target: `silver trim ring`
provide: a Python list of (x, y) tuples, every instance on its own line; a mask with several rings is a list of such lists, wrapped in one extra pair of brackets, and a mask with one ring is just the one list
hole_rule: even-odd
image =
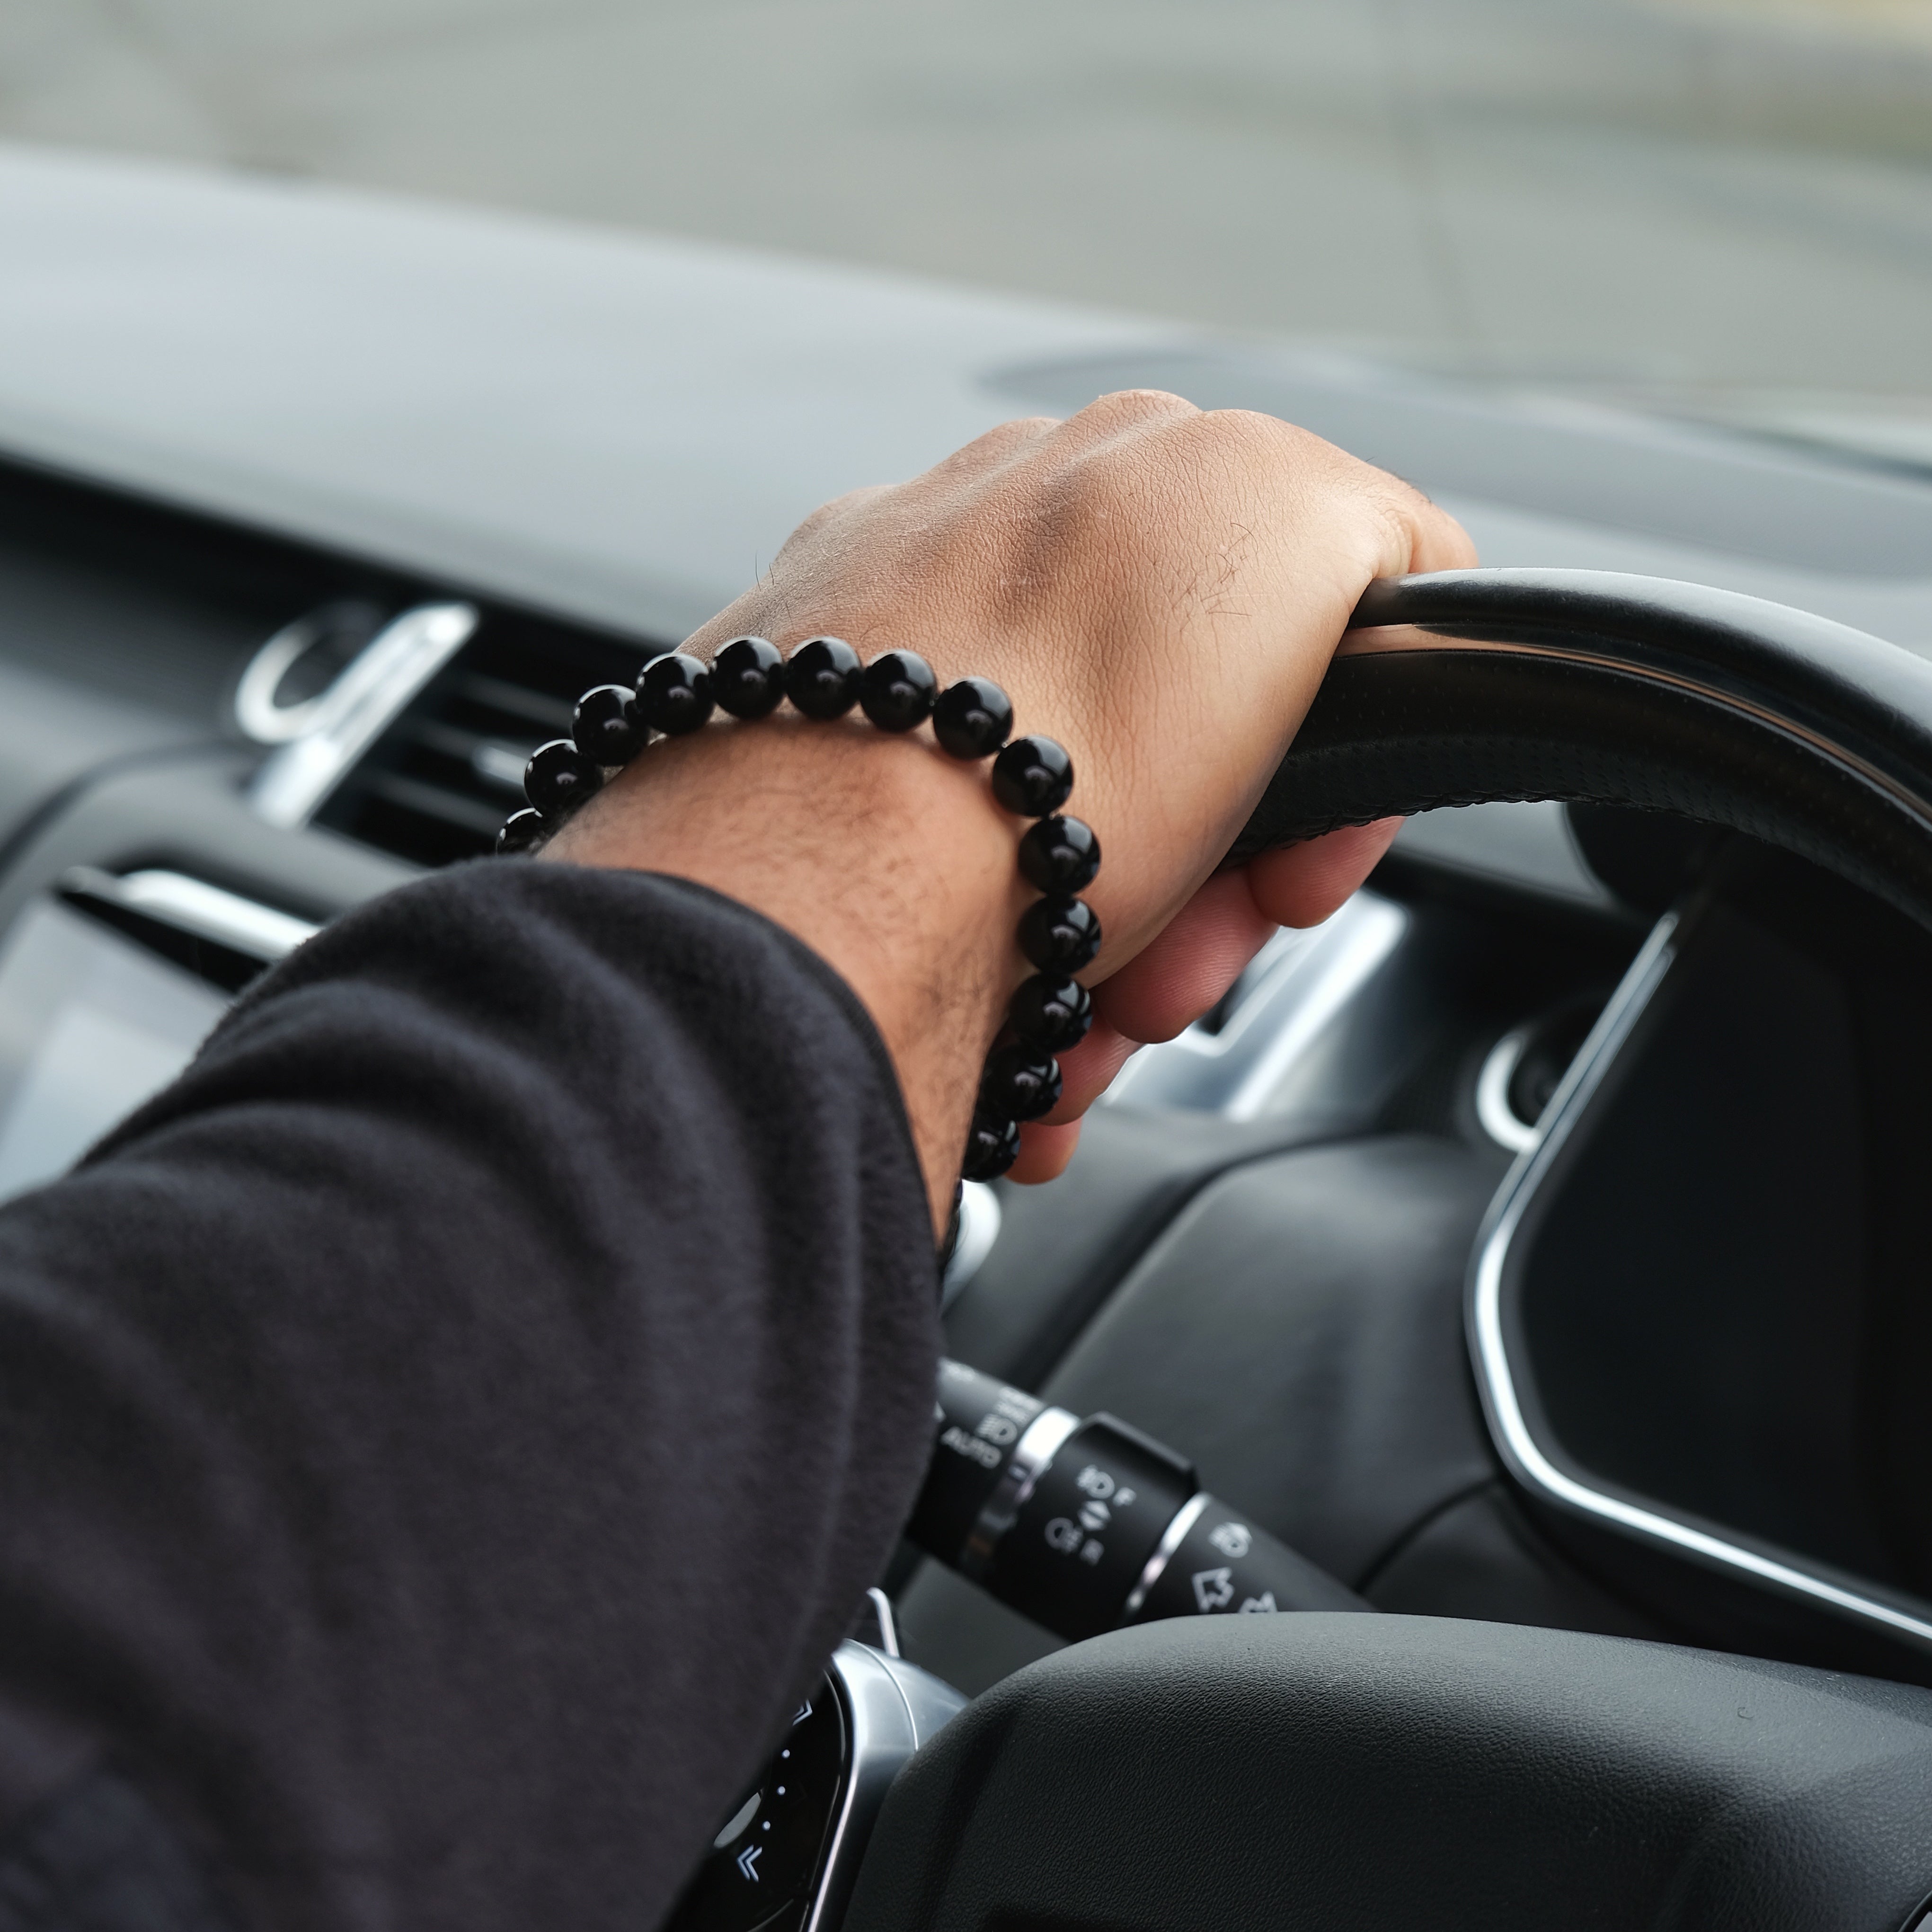
[(983, 1578), (999, 1541), (1010, 1528), (1039, 1480), (1066, 1442), (1080, 1426), (1080, 1418), (1062, 1408), (1049, 1406), (1036, 1414), (1021, 1436), (1000, 1477), (984, 1505), (961, 1551), (958, 1566), (962, 1573), (976, 1582)]
[(1121, 1622), (1129, 1622), (1138, 1613), (1179, 1546), (1211, 1500), (1208, 1492), (1197, 1492), (1174, 1515), (1144, 1568), (1139, 1578), (1123, 1606)]
[(1505, 1034), (1486, 1054), (1478, 1075), (1474, 1092), (1474, 1108), (1480, 1125), (1492, 1141), (1514, 1154), (1535, 1146), (1540, 1134), (1538, 1124), (1523, 1121), (1510, 1102), (1508, 1088), (1531, 1038), (1527, 1030), (1520, 1029)]
[(1774, 1557), (1712, 1531), (1593, 1486), (1560, 1468), (1534, 1437), (1525, 1417), (1505, 1340), (1502, 1291), (1510, 1247), (1532, 1202), (1630, 1035), (1676, 962), (1678, 916), (1672, 912), (1660, 920), (1589, 1034), (1545, 1112), (1537, 1143), (1518, 1159), (1500, 1191), (1472, 1263), (1468, 1313), (1470, 1347), (1484, 1408), (1497, 1447), (1514, 1476), (1527, 1488), (1562, 1508), (1720, 1569), (1734, 1570), (1780, 1591), (1882, 1627), (1921, 1646), (1932, 1647), (1932, 1622), (1876, 1597), (1850, 1588), (1788, 1557)]

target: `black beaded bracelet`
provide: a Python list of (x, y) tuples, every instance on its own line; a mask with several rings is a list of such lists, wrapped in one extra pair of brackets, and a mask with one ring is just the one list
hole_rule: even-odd
[(663, 653), (644, 664), (632, 689), (609, 684), (586, 692), (575, 709), (572, 736), (540, 746), (526, 764), (524, 788), (530, 806), (511, 817), (497, 837), (500, 856), (530, 852), (656, 736), (686, 736), (706, 726), (716, 709), (745, 722), (766, 717), (786, 700), (808, 718), (829, 722), (858, 708), (880, 730), (906, 734), (929, 719), (940, 748), (962, 761), (992, 758), (991, 784), (996, 801), (1012, 814), (1036, 820), (1018, 842), (1019, 869), (1042, 896), (1019, 920), (1018, 947), (1036, 970), (1012, 998), (1005, 1031), (987, 1059), (962, 1171), (965, 1179), (988, 1180), (1006, 1171), (1019, 1152), (1019, 1124), (1049, 1112), (1063, 1091), (1058, 1055), (1086, 1036), (1092, 1021), (1090, 995), (1072, 975), (1094, 960), (1101, 944), (1100, 922), (1079, 894), (1096, 876), (1101, 857), (1098, 837), (1082, 820), (1061, 814), (1073, 784), (1072, 760), (1062, 746), (1042, 736), (1012, 739), (1012, 704), (997, 684), (969, 676), (940, 689), (929, 665), (914, 652), (891, 650), (864, 665), (849, 645), (835, 637), (813, 638), (785, 656), (765, 638), (746, 636), (725, 644), (710, 665), (682, 652)]

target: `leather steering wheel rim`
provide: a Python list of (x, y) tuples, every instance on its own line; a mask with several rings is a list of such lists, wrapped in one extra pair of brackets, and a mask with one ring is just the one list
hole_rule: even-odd
[(1748, 833), (1826, 866), (1932, 928), (1932, 664), (1892, 644), (1784, 605), (1690, 583), (1597, 572), (1492, 568), (1378, 580), (1364, 596), (1308, 716), (1229, 856), (1229, 862), (1344, 826), (1442, 807), (1498, 801), (1550, 800), (1665, 811)]

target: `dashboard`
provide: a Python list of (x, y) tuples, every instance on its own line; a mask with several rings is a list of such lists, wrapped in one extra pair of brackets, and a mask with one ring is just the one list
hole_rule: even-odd
[[(1177, 340), (1151, 326), (735, 256), (112, 167), (34, 161), (23, 242), (46, 288), (73, 259), (124, 260), (130, 313), (158, 288), (170, 296), (122, 346), (141, 379), (80, 380), (114, 360), (96, 306), (49, 301), (0, 318), (0, 1190), (1, 1197), (46, 1180), (182, 1064), (239, 988), (337, 912), (434, 867), (482, 854), (520, 794), (522, 763), (589, 685), (622, 680), (729, 597), (817, 500), (911, 468), (1000, 418), (1139, 384), (1289, 416), (1414, 478), (1464, 517), (1489, 560), (1646, 571), (1774, 596), (1932, 653), (1932, 482), (1914, 473), (1252, 345)], [(1932, 1520), (1921, 1407), (1932, 1340), (1925, 1305), (1928, 942), (1916, 928), (1793, 858), (1644, 816), (1525, 804), (1432, 813), (1412, 822), (1368, 886), (1322, 928), (1276, 939), (1212, 1015), (1129, 1065), (1060, 1183), (976, 1194), (946, 1293), (950, 1355), (1080, 1414), (1105, 1409), (1185, 1451), (1209, 1488), (1384, 1610), (1649, 1637), (1932, 1682)], [(906, 1657), (970, 1695), (1058, 1640), (908, 1547), (885, 1576)], [(208, 246), (165, 260), (128, 236), (192, 218)], [(1472, 1324), (1483, 1262), (1493, 1332)]]

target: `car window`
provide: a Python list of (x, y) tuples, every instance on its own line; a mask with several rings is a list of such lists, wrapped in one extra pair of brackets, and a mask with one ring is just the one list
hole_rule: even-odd
[(136, 152), (772, 248), (1120, 308), (1517, 386), (1528, 383), (1833, 442), (1892, 464), (1932, 464), (1932, 0), (12, 0), (0, 16), (0, 139)]

